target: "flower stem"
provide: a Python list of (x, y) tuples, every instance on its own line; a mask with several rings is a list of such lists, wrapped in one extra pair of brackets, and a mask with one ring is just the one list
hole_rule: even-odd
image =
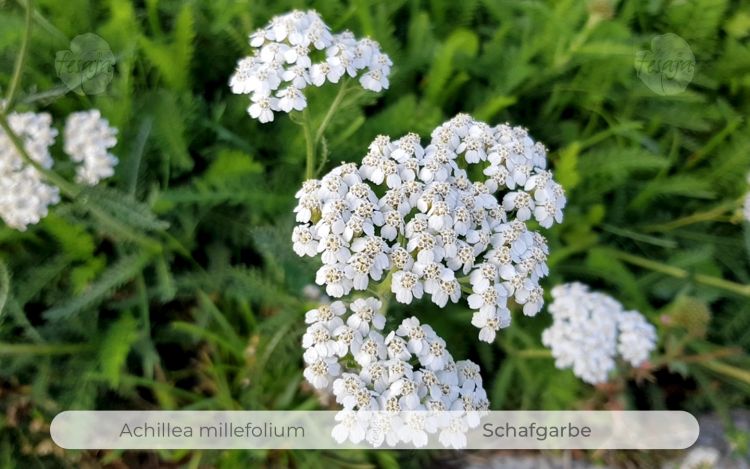
[(0, 343), (0, 356), (25, 355), (47, 355), (74, 354), (92, 349), (93, 347), (87, 344), (32, 344), (10, 343)]
[(744, 383), (746, 384), (750, 384), (750, 372), (740, 368), (724, 363), (717, 361), (707, 361), (705, 362), (698, 362), (696, 363), (705, 368)]
[(337, 94), (334, 99), (316, 132), (315, 137), (315, 146), (319, 143), (323, 135), (333, 116), (338, 109), (345, 95), (349, 81), (346, 77), (342, 81)]
[(667, 232), (680, 227), (702, 222), (715, 221), (729, 210), (737, 206), (738, 201), (732, 201), (730, 202), (721, 204), (707, 211), (699, 212), (661, 224), (647, 225), (644, 231), (649, 232)]
[(306, 165), (305, 180), (314, 179), (315, 148), (315, 141), (313, 140), (312, 129), (312, 124), (307, 107), (303, 111), (303, 120), (302, 124), (306, 143)]
[(393, 272), (389, 271), (376, 290), (376, 294), (383, 304), (383, 308), (384, 312), (386, 311), (392, 295), (391, 288)]
[(2, 114), (6, 114), (12, 107), (14, 98), (20, 84), (21, 77), (28, 52), (28, 48), (30, 40), (32, 23), (32, 15), (33, 9), (32, 0), (26, 0), (26, 4), (24, 33), (20, 50), (15, 63), (13, 75), (6, 95), (6, 102), (0, 111)]
[(686, 279), (691, 278), (698, 283), (726, 290), (744, 296), (750, 297), (750, 284), (741, 284), (720, 278), (703, 274), (694, 274), (684, 269), (668, 265), (663, 263), (638, 256), (633, 255), (620, 251), (612, 250), (614, 256), (625, 262), (667, 275), (677, 278)]
[(306, 144), (306, 167), (305, 180), (313, 179), (322, 169), (325, 162), (325, 157), (316, 168), (315, 163), (317, 149), (323, 137), (324, 133), (331, 121), (335, 113), (339, 108), (346, 93), (349, 80), (343, 78), (337, 94), (331, 104), (317, 129), (313, 132), (313, 123), (307, 107), (303, 111), (302, 123)]
[(520, 350), (514, 353), (515, 356), (522, 358), (552, 358), (552, 354), (550, 350), (546, 349), (523, 349), (525, 350)]

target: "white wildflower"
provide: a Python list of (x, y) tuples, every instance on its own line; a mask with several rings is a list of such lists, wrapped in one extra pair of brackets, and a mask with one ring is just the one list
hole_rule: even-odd
[(579, 283), (571, 283), (557, 286), (552, 291), (553, 301), (548, 308), (553, 317), (553, 324), (542, 333), (542, 342), (551, 349), (558, 368), (572, 368), (575, 375), (588, 383), (595, 384), (607, 381), (609, 373), (616, 367), (615, 359), (618, 352), (626, 360), (636, 367), (645, 361), (655, 345), (655, 330), (640, 313), (634, 311), (624, 312), (621, 304), (605, 294), (590, 291), (587, 286)]
[(362, 334), (368, 334), (370, 329), (371, 324), (375, 329), (382, 330), (385, 324), (385, 318), (380, 311), (382, 305), (380, 301), (374, 298), (369, 298), (365, 299), (357, 299), (349, 306), (353, 314), (347, 320), (348, 325)]
[(332, 429), (332, 435), (338, 443), (342, 443), (347, 440), (357, 444), (365, 438), (365, 434), (368, 424), (367, 414), (345, 409), (338, 412), (335, 417), (336, 421), (341, 422)]
[[(275, 17), (263, 28), (252, 33), (248, 38), (253, 55), (239, 59), (234, 74), (230, 77), (229, 85), (233, 93), (249, 95), (251, 103), (248, 108), (249, 115), (263, 123), (274, 121), (274, 112), (300, 111), (307, 107), (307, 100), (303, 92), (308, 85), (321, 86), (326, 82), (338, 83), (345, 74), (359, 79), (361, 86), (365, 89), (378, 92), (389, 87), (388, 77), (392, 66), (390, 58), (381, 52), (378, 43), (369, 39), (357, 39), (348, 31), (333, 35), (316, 11), (311, 10), (306, 12), (296, 10), (289, 13)], [(323, 57), (320, 62), (312, 63), (317, 50)]]
[[(303, 338), (306, 366), (304, 376), (316, 389), (331, 392), (344, 409), (337, 414), (332, 436), (339, 442), (349, 441), (356, 443), (365, 440), (373, 446), (393, 446), (400, 442), (410, 443), (417, 447), (425, 446), (432, 434), (447, 446), (458, 448), (466, 445), (465, 433), (479, 424), (477, 413), (489, 408), (478, 365), (468, 361), (454, 362), (443, 341), (429, 325), (422, 324), (414, 317), (406, 319), (385, 337), (374, 331), (380, 305), (375, 298), (361, 298), (346, 306), (340, 302), (321, 306), (305, 315), (309, 326)], [(330, 328), (333, 322), (340, 324), (337, 328), (358, 336), (365, 322), (370, 333), (327, 357), (322, 356), (330, 353)], [(342, 306), (348, 311), (343, 314), (336, 314)], [(436, 414), (426, 410), (445, 412)], [(341, 323), (354, 324), (355, 328)]]
[[(0, 216), (9, 227), (23, 231), (30, 225), (37, 223), (47, 215), (49, 206), (60, 202), (58, 187), (47, 184), (40, 173), (33, 167), (25, 163), (10, 137), (0, 128)], [(51, 125), (51, 115), (44, 113), (13, 113), (7, 115), (9, 126), (19, 138), (30, 158), (44, 168), (52, 168), (53, 162), (48, 149), (54, 142), (57, 132)]]
[(326, 358), (318, 358), (311, 361), (305, 369), (303, 373), (308, 382), (309, 382), (317, 389), (322, 389), (327, 387), (332, 381), (332, 379), (340, 374), (340, 366), (338, 362), (335, 358), (330, 357)]
[(617, 349), (622, 358), (636, 368), (645, 362), (655, 347), (656, 335), (656, 331), (653, 325), (646, 321), (646, 319), (638, 311), (625, 311), (618, 316), (618, 328), (619, 332)]
[[(462, 299), (462, 285), (470, 285), (472, 291), (468, 298), (470, 308), (483, 314), (475, 317), (483, 340), (491, 340), (498, 328), (507, 327), (510, 322), (508, 303), (511, 299), (522, 306), (525, 315), (533, 316), (543, 307), (543, 291), (538, 281), (548, 274), (546, 241), (542, 235), (529, 229), (526, 222), (533, 218), (545, 227), (559, 221), (566, 201), (562, 189), (546, 168), (546, 150), (531, 140), (525, 130), (504, 125), (492, 127), (461, 114), (434, 130), (430, 144), (423, 148), (416, 134), (409, 134), (395, 141), (380, 135), (371, 144), (360, 166), (346, 162), (319, 180), (307, 181), (297, 195), (299, 202), (295, 210), (300, 228), (293, 233), (294, 250), (301, 255), (309, 255), (313, 241), (319, 241), (317, 250), (324, 264), (345, 266), (319, 271), (319, 284), (325, 285), (329, 276), (336, 284), (328, 292), (345, 294), (349, 289), (366, 290), (375, 282), (388, 278), (397, 301), (407, 304), (426, 295), (440, 307)], [(480, 164), (486, 179), (472, 182), (465, 169), (459, 169), (459, 160), (464, 165)], [(539, 206), (549, 206), (553, 211), (539, 211)], [(331, 53), (337, 56), (342, 52), (336, 47)]]
[(67, 117), (64, 133), (64, 150), (75, 162), (80, 163), (76, 169), (78, 182), (89, 185), (95, 185), (103, 179), (111, 177), (114, 173), (114, 168), (118, 163), (118, 159), (108, 151), (117, 144), (117, 129), (109, 126), (108, 122), (97, 109), (73, 113)]
[(423, 293), (423, 286), (417, 274), (407, 271), (398, 271), (393, 276), (391, 288), (392, 292), (396, 295), (396, 300), (401, 303), (410, 304), (414, 298), (418, 299), (422, 297)]

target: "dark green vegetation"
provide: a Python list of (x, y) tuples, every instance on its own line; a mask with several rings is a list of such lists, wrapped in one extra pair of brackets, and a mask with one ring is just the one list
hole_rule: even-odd
[[(256, 462), (318, 468), (332, 463), (419, 464), (430, 454), (354, 453), (162, 452), (150, 455), (66, 452), (53, 448), (46, 427), (57, 412), (67, 409), (308, 409), (322, 406), (303, 383), (300, 344), (304, 312), (316, 303), (303, 299), (302, 288), (314, 279), (314, 264), (298, 260), (290, 248), (293, 196), (305, 172), (305, 145), (300, 127), (280, 113), (273, 124), (260, 124), (246, 116), (246, 98), (230, 94), (227, 83), (237, 59), (248, 53), (247, 35), (273, 16), (303, 4), (289, 1), (41, 0), (35, 3), (29, 52), (17, 95), (17, 109), (49, 112), (61, 119), (69, 112), (96, 107), (120, 130), (118, 174), (103, 188), (65, 198), (42, 223), (22, 233), (0, 226), (0, 461), (5, 467), (76, 466), (85, 462), (167, 462), (237, 468)], [(477, 344), (469, 311), (457, 306), (424, 316), (449, 342), (453, 355), (478, 361), (494, 409), (669, 408), (721, 413), (750, 404), (750, 230), (739, 212), (750, 161), (750, 4), (712, 0), (592, 1), (354, 1), (318, 0), (312, 3), (334, 30), (347, 29), (377, 39), (396, 64), (387, 93), (351, 95), (329, 125), (318, 153), (329, 152), (326, 170), (341, 161), (359, 160), (379, 132), (398, 137), (412, 130), (426, 138), (433, 127), (461, 111), (491, 123), (506, 121), (525, 126), (551, 149), (552, 166), (569, 195), (564, 224), (547, 233), (552, 254), (546, 288), (563, 281), (582, 280), (642, 312), (659, 328), (660, 346), (651, 367), (597, 389), (579, 382), (570, 371), (556, 370), (538, 339), (550, 317), (517, 317), (493, 345)], [(54, 53), (67, 49), (71, 38), (90, 31), (107, 40), (118, 62), (106, 93), (94, 96), (67, 93), (55, 72)], [(635, 51), (650, 49), (652, 37), (671, 32), (688, 42), (696, 59), (695, 74), (685, 92), (669, 96), (654, 93), (636, 76)], [(24, 1), (0, 0), (0, 85), (5, 94), (24, 32)], [(319, 124), (337, 89), (327, 86), (311, 95), (311, 116)], [(746, 452), (748, 437), (728, 427), (729, 437)], [(630, 455), (604, 455), (610, 461), (626, 461)]]

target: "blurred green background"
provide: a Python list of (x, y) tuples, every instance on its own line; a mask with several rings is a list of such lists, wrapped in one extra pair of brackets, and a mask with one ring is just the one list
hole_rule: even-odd
[[(524, 126), (550, 149), (551, 166), (569, 196), (564, 223), (548, 232), (551, 274), (543, 286), (581, 279), (643, 313), (659, 328), (660, 345), (649, 368), (621, 374), (608, 385), (594, 388), (581, 382), (568, 370), (557, 370), (542, 348), (539, 334), (551, 322), (545, 310), (533, 319), (517, 315), (493, 345), (476, 342), (469, 309), (456, 305), (444, 311), (425, 304), (421, 315), (448, 341), (453, 355), (479, 362), (493, 409), (683, 409), (699, 414), (715, 412), (725, 420), (727, 436), (740, 454), (748, 450), (749, 437), (731, 425), (729, 412), (750, 404), (750, 230), (740, 214), (750, 163), (750, 3), (724, 0), (540, 1), (465, 0), (311, 1), (38, 0), (34, 5), (30, 47), (16, 109), (51, 112), (60, 122), (69, 112), (96, 107), (120, 130), (117, 173), (107, 186), (59, 204), (43, 222), (22, 233), (0, 225), (0, 464), (4, 467), (162, 465), (195, 467), (375, 465), (416, 467), (453, 454), (423, 452), (253, 452), (163, 451), (152, 453), (62, 451), (49, 440), (48, 424), (57, 412), (69, 409), (301, 409), (327, 408), (303, 381), (300, 345), (304, 312), (317, 304), (301, 291), (314, 280), (315, 264), (298, 259), (290, 249), (293, 195), (304, 176), (305, 147), (301, 128), (281, 113), (272, 124), (260, 124), (246, 115), (247, 98), (230, 94), (227, 83), (238, 59), (250, 53), (247, 35), (276, 15), (294, 8), (315, 8), (334, 31), (345, 29), (376, 39), (395, 64), (390, 89), (380, 94), (362, 93), (337, 114), (326, 132), (327, 170), (342, 161), (358, 161), (377, 133), (398, 137), (410, 131), (427, 138), (432, 128), (461, 111), (494, 125), (505, 121)], [(55, 70), (55, 53), (69, 48), (72, 37), (89, 32), (105, 38), (117, 60), (107, 92), (96, 95), (67, 93)], [(684, 91), (673, 94), (654, 92), (636, 72), (637, 52), (651, 50), (655, 36), (673, 32), (687, 43), (695, 59), (694, 75)], [(24, 1), (0, 0), (0, 87), (7, 88), (24, 31)], [(654, 465), (661, 455), (603, 452), (577, 455), (614, 464)], [(329, 85), (310, 93), (312, 119), (321, 119), (337, 88)]]

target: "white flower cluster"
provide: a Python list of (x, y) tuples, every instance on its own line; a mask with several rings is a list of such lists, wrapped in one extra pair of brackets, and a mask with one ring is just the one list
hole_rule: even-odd
[[(42, 175), (33, 166), (26, 164), (10, 137), (4, 130), (0, 128), (0, 217), (9, 227), (22, 231), (26, 230), (29, 225), (36, 224), (47, 215), (49, 206), (60, 202), (59, 189), (45, 181)], [(106, 120), (101, 119), (98, 111), (93, 111), (72, 114), (68, 120), (65, 131), (65, 150), (74, 161), (82, 163), (77, 168), (79, 180), (88, 184), (96, 184), (100, 179), (111, 176), (113, 172), (112, 166), (118, 161), (106, 151), (116, 143), (114, 136), (116, 131), (108, 126)], [(12, 112), (7, 115), (8, 122), (14, 134), (18, 136), (30, 158), (45, 169), (51, 169), (55, 163), (48, 150), (54, 143), (58, 132), (52, 125), (52, 118), (48, 113)]]
[(74, 162), (83, 163), (77, 166), (77, 182), (89, 185), (96, 185), (101, 180), (112, 176), (119, 160), (108, 151), (117, 144), (117, 129), (110, 127), (108, 121), (102, 117), (98, 110), (94, 110), (73, 113), (67, 117), (64, 133), (65, 142), (64, 147), (65, 153), (69, 155)]
[(377, 447), (385, 443), (392, 446), (400, 442), (423, 446), (427, 443), (429, 433), (436, 433), (445, 446), (459, 447), (466, 444), (464, 433), (479, 422), (479, 412), (487, 410), (489, 405), (478, 365), (467, 360), (455, 362), (446, 348), (446, 344), (429, 325), (423, 324), (413, 317), (404, 320), (394, 332), (384, 333), (385, 319), (381, 313), (382, 303), (374, 298), (360, 298), (347, 305), (340, 301), (322, 305), (306, 314), (307, 330), (302, 339), (305, 365), (304, 376), (317, 389), (331, 391), (344, 409), (339, 415), (341, 421), (332, 432), (339, 443), (348, 439), (354, 443), (365, 440)]
[(587, 382), (593, 384), (607, 381), (608, 374), (616, 367), (615, 359), (618, 353), (626, 361), (636, 368), (647, 360), (651, 352), (655, 348), (656, 334), (655, 329), (638, 311), (625, 311), (620, 303), (608, 295), (596, 292), (591, 292), (587, 286), (580, 283), (570, 283), (557, 286), (552, 289), (553, 302), (549, 305), (548, 310), (553, 316), (553, 324), (542, 333), (542, 341), (551, 351), (556, 360), (556, 366), (561, 369), (572, 367), (575, 375)]
[(543, 292), (538, 280), (548, 274), (547, 260), (548, 250), (545, 238), (526, 224), (533, 218), (544, 228), (561, 221), (566, 200), (562, 188), (546, 169), (546, 148), (531, 139), (525, 129), (502, 124), (493, 128), (462, 113), (433, 130), (431, 143), (423, 148), (417, 134), (409, 134), (395, 141), (380, 135), (372, 143), (361, 164), (346, 163), (334, 169), (320, 180), (307, 180), (297, 195), (296, 219), (299, 223), (292, 235), (294, 251), (301, 256), (321, 256), (323, 265), (317, 272), (316, 284), (325, 285), (328, 296), (337, 298), (356, 290), (366, 290), (372, 281), (389, 283), (397, 301), (408, 304), (426, 294), (440, 307), (459, 301), (465, 289), (470, 308), (475, 312), (471, 323), (480, 329), (479, 338), (491, 343), (499, 329), (510, 324), (509, 299), (521, 304), (526, 315), (535, 315), (543, 306)]
[[(47, 215), (49, 206), (59, 202), (59, 191), (57, 187), (47, 184), (36, 169), (25, 163), (11, 139), (4, 130), (0, 128), (0, 216), (8, 226), (24, 232), (28, 225), (35, 224)], [(27, 153), (35, 162), (45, 168), (51, 168), (54, 163), (48, 149), (54, 142), (58, 131), (51, 126), (52, 120), (48, 113), (35, 114), (30, 112), (22, 113), (12, 112), (7, 117), (10, 128), (20, 138)]]
[[(247, 108), (250, 116), (264, 123), (274, 120), (274, 112), (301, 110), (308, 105), (302, 90), (309, 85), (321, 86), (326, 82), (338, 83), (344, 75), (358, 77), (362, 88), (378, 92), (389, 87), (388, 78), (392, 64), (390, 58), (381, 51), (378, 43), (370, 39), (356, 39), (351, 32), (332, 34), (317, 12), (312, 10), (305, 12), (296, 10), (273, 18), (269, 24), (250, 35), (250, 45), (254, 50), (253, 54), (240, 60), (229, 84), (234, 94), (250, 94), (251, 105)], [(320, 61), (316, 63), (315, 51), (320, 51)]]

